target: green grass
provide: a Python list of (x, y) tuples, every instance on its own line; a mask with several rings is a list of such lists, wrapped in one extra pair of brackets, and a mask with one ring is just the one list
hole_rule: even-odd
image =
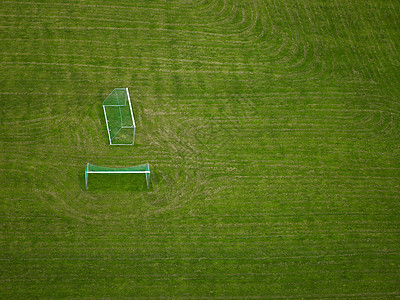
[[(1, 192), (0, 243), (0, 299), (49, 298), (260, 298), (285, 297), (306, 298), (388, 298), (400, 295), (400, 2), (392, 0), (281, 1), (241, 0), (161, 1), (94, 0), (42, 1), (3, 1), (0, 5)], [(109, 146), (101, 103), (115, 87), (129, 87), (137, 125), (135, 146)], [(147, 190), (143, 176), (92, 176), (87, 192), (84, 185), (84, 172), (87, 162), (102, 166), (132, 166), (150, 162), (152, 174), (151, 188)]]

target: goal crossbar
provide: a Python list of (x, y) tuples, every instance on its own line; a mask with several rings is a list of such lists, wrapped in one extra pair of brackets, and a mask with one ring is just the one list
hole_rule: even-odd
[(150, 174), (150, 171), (87, 171), (88, 175), (90, 173), (110, 173), (117, 174), (130, 173), (134, 174), (132, 173), (137, 173)]
[(87, 190), (88, 188), (88, 174), (141, 174), (145, 174), (146, 178), (147, 189), (148, 187), (149, 189), (150, 174), (150, 170), (149, 165), (148, 163), (137, 166), (131, 167), (114, 168), (106, 167), (102, 167), (87, 163), (87, 165), (85, 171), (85, 185)]

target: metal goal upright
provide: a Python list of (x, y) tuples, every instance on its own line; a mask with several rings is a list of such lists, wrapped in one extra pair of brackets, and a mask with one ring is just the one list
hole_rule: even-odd
[(103, 102), (103, 108), (109, 143), (111, 145), (134, 145), (135, 140), (136, 126), (133, 110), (128, 88), (115, 88)]

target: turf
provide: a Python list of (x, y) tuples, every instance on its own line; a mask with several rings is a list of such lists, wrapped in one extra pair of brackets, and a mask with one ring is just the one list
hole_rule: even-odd
[[(40, 1), (2, 1), (0, 5), (0, 90), (1, 108), (0, 297), (5, 299), (48, 298), (266, 298), (283, 297), (306, 298), (388, 298), (400, 295), (400, 2), (393, 0), (321, 0), (267, 1), (213, 0), (183, 1), (113, 0)], [(137, 125), (135, 146), (109, 146), (101, 103), (115, 87), (129, 87)], [(84, 172), (87, 162), (102, 166), (119, 167), (151, 163), (152, 185), (148, 191), (143, 177), (100, 175), (90, 177), (89, 190), (85, 191)]]

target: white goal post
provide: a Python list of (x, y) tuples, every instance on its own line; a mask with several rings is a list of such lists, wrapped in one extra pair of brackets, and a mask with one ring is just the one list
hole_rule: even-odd
[(102, 105), (106, 124), (109, 142), (110, 145), (134, 145), (136, 129), (136, 125), (128, 88), (115, 88), (104, 101)]
[(88, 189), (88, 178), (89, 174), (145, 174), (146, 178), (147, 189), (148, 187), (149, 189), (150, 176), (150, 172), (149, 163), (143, 164), (138, 166), (130, 167), (118, 168), (102, 167), (87, 163), (87, 165), (85, 171), (85, 181), (86, 189)]

